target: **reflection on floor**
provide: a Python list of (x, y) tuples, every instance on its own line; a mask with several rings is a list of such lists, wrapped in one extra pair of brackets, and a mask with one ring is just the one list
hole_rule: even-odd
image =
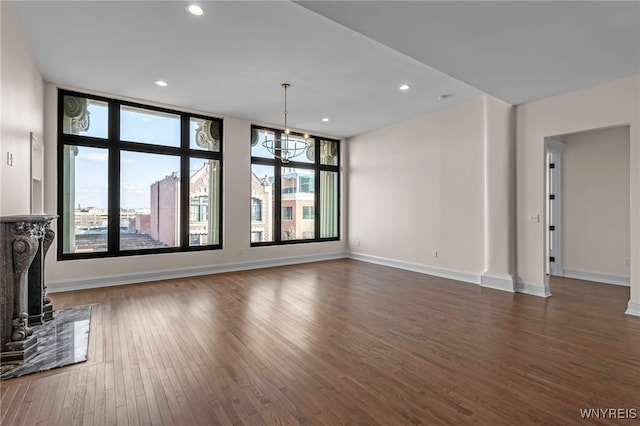
[[(0, 380), (4, 380), (68, 365), (86, 361), (87, 357), (90, 324), (91, 306), (83, 306), (54, 311), (54, 319), (41, 325), (34, 327), (34, 332), (38, 340), (38, 354), (26, 363), (12, 368), (7, 371), (3, 371)], [(3, 369), (9, 366), (2, 366)]]
[(549, 276), (549, 280), (550, 290), (553, 298), (562, 300), (569, 303), (575, 301), (591, 307), (612, 308), (619, 313), (624, 313), (627, 307), (627, 303), (630, 297), (630, 287), (623, 285), (617, 285), (557, 276)]

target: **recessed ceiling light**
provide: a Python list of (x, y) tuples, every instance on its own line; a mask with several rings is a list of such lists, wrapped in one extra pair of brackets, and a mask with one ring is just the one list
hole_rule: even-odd
[(168, 83), (166, 81), (162, 80), (158, 80), (154, 82), (156, 83), (155, 84), (161, 87), (167, 87), (168, 85)]
[(403, 85), (399, 86), (399, 90), (404, 91), (405, 91), (409, 90), (410, 86), (406, 84), (401, 84)]
[(204, 14), (203, 10), (199, 5), (195, 4), (192, 4), (187, 7), (187, 11), (193, 15), (198, 16), (200, 16)]
[(327, 117), (325, 117), (323, 118), (322, 119), (323, 122), (328, 122), (329, 120), (329, 118)]

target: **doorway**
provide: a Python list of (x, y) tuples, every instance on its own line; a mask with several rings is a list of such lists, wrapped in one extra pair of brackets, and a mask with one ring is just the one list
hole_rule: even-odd
[[(546, 256), (546, 273), (548, 277), (561, 277), (624, 286), (630, 286), (630, 184), (630, 126), (618, 126), (545, 138), (546, 172), (545, 186), (546, 210), (545, 232)], [(550, 284), (563, 281), (555, 279)]]

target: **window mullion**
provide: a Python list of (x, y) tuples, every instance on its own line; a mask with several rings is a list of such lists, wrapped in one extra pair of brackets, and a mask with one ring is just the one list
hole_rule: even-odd
[(274, 243), (279, 244), (281, 241), (281, 232), (282, 210), (282, 206), (281, 197), (282, 193), (281, 188), (281, 173), (282, 165), (276, 164), (274, 168), (274, 189), (275, 193), (274, 220), (274, 232), (273, 239)]
[(119, 111), (120, 107), (120, 103), (116, 101), (110, 101), (108, 114), (109, 116), (109, 132), (108, 136), (109, 144), (108, 175), (108, 187), (107, 191), (108, 195), (108, 247), (107, 251), (109, 255), (117, 255), (120, 251), (119, 242), (120, 222), (120, 116)]
[[(321, 206), (320, 193), (320, 171), (317, 167), (314, 172), (314, 222), (314, 240), (320, 240), (320, 235)], [(318, 155), (316, 152), (316, 156)]]
[(57, 203), (58, 207), (57, 211), (59, 217), (57, 221), (57, 232), (58, 236), (57, 251), (58, 259), (61, 259), (65, 253), (65, 244), (64, 239), (67, 238), (69, 230), (65, 229), (64, 222), (65, 210), (64, 195), (65, 191), (70, 191), (70, 189), (65, 187), (64, 183), (65, 179), (64, 166), (64, 153), (63, 128), (64, 96), (58, 93), (58, 99), (57, 106), (58, 110), (57, 125), (57, 136), (58, 140), (57, 151)]
[(185, 114), (181, 114), (181, 186), (180, 184), (181, 191), (180, 198), (181, 202), (180, 215), (181, 215), (179, 223), (180, 229), (180, 247), (185, 251), (189, 246), (190, 200), (190, 167), (189, 144), (189, 116)]
[(315, 175), (314, 184), (314, 198), (315, 202), (314, 213), (314, 217), (315, 221), (314, 226), (314, 234), (315, 240), (319, 240), (321, 235), (320, 233), (321, 229), (320, 225), (321, 215), (320, 185), (320, 168), (319, 168), (321, 161), (320, 142), (320, 138), (314, 138), (314, 160), (315, 164), (314, 177)]

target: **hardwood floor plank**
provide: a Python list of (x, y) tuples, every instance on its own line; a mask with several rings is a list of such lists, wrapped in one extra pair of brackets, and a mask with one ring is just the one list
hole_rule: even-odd
[(115, 393), (115, 387), (106, 390), (105, 405), (105, 411), (106, 415), (105, 420), (105, 424), (109, 425), (113, 425), (117, 424), (117, 411)]
[(18, 412), (18, 408), (25, 396), (27, 390), (31, 383), (31, 382), (16, 383), (13, 387), (1, 382), (3, 386), (3, 395), (2, 400), (0, 400), (1, 405), (0, 416), (0, 424), (10, 424), (10, 423)]
[[(162, 424), (169, 425), (173, 424), (172, 415), (169, 407), (169, 403), (163, 387), (160, 375), (156, 369), (154, 369), (149, 371), (148, 376), (151, 382), (145, 382), (145, 393), (149, 398), (149, 405), (157, 409), (157, 411), (151, 413), (152, 416), (161, 416)], [(156, 397), (152, 402), (151, 398), (151, 393)], [(153, 392), (149, 392), (152, 388)]]
[[(635, 409), (640, 417), (640, 319), (622, 314), (629, 296), (629, 288), (551, 277), (553, 297), (546, 299), (503, 292), (416, 273), (345, 259), (332, 261), (71, 292), (50, 295), (56, 309), (92, 304), (92, 314), (88, 362), (6, 381), (0, 384), (0, 424), (10, 426), (22, 424), (83, 425), (293, 425), (298, 424), (441, 425), (458, 424), (480, 425), (581, 424), (580, 409), (597, 408)], [(593, 424), (630, 424), (628, 419), (599, 419)]]
[[(129, 419), (127, 412), (127, 406), (125, 405), (121, 405), (116, 407), (116, 419), (114, 424), (126, 426), (130, 424)], [(134, 424), (132, 426), (136, 424), (134, 422)]]
[(42, 379), (46, 381), (46, 385), (41, 386), (44, 390), (44, 399), (38, 401), (36, 405), (39, 408), (37, 416), (33, 423), (38, 424), (46, 423), (48, 420), (53, 407), (54, 398), (49, 396), (56, 394), (59, 390), (61, 379), (64, 375), (51, 375)]
[(96, 375), (94, 391), (95, 399), (93, 409), (93, 423), (97, 426), (101, 426), (105, 424), (106, 414), (106, 388), (105, 365), (104, 363), (96, 363)]

